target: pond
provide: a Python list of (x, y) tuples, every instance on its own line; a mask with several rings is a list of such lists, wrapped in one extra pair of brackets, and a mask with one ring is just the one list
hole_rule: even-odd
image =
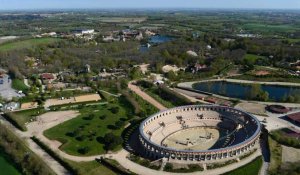
[[(197, 90), (211, 93), (229, 97), (248, 100), (249, 99), (251, 99), (251, 92), (252, 88), (253, 88), (251, 84), (244, 84), (234, 83), (223, 81), (211, 81), (209, 82), (202, 82), (193, 84), (193, 88)], [(268, 93), (269, 95), (269, 99), (272, 101), (280, 102), (281, 101), (289, 96), (291, 96), (295, 97), (296, 95), (300, 95), (300, 87), (290, 86), (267, 85), (266, 85), (262, 84), (260, 87), (261, 90)]]
[(1, 173), (0, 174), (7, 175), (19, 175), (22, 173), (18, 173), (20, 172), (14, 167), (12, 163), (8, 161), (5, 157), (5, 155), (0, 152), (0, 169)]
[[(160, 44), (174, 40), (174, 38), (169, 36), (163, 35), (156, 35), (149, 37), (148, 41), (150, 45), (155, 45)], [(149, 47), (146, 45), (141, 45), (139, 50), (141, 51), (139, 52), (145, 52), (149, 50)]]

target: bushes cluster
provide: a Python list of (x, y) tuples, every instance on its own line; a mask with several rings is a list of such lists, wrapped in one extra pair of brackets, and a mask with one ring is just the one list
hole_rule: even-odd
[(123, 143), (123, 141), (122, 137), (118, 136), (114, 135), (116, 134), (110, 133), (108, 133), (103, 136), (105, 137), (97, 137), (97, 141), (103, 144), (104, 144), (104, 149), (107, 151), (113, 150)]
[(270, 135), (272, 138), (281, 144), (292, 147), (296, 148), (300, 148), (300, 140), (299, 140), (296, 138), (290, 137), (286, 135), (286, 134), (282, 132), (284, 131), (277, 130), (279, 131), (273, 131)]

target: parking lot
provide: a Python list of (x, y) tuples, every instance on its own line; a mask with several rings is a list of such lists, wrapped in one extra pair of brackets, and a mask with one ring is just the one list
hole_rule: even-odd
[(1, 76), (3, 76), (3, 78), (0, 78), (0, 94), (2, 97), (3, 98), (7, 100), (11, 100), (14, 97), (22, 97), (26, 95), (22, 94), (18, 94), (18, 92), (11, 87), (12, 81), (9, 77), (9, 76), (5, 74)]

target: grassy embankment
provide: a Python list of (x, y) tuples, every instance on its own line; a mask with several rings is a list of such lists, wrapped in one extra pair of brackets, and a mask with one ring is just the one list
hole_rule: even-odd
[(237, 169), (224, 174), (222, 175), (242, 175), (240, 174), (245, 175), (258, 175), (259, 172), (263, 162), (262, 159), (262, 157), (258, 157), (248, 164), (241, 167)]

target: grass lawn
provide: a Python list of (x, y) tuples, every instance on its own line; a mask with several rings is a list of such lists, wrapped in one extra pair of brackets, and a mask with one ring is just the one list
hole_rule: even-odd
[(246, 60), (250, 63), (255, 64), (257, 59), (260, 58), (264, 58), (266, 57), (262, 56), (251, 54), (246, 54), (244, 58)]
[(225, 175), (258, 175), (259, 172), (263, 162), (262, 159), (261, 155), (260, 157), (257, 158), (248, 164), (241, 167), (237, 169), (224, 174)]
[[(113, 132), (116, 135), (120, 136), (123, 130), (123, 127), (119, 128), (115, 128), (115, 123), (122, 120), (123, 121), (127, 120), (127, 112), (124, 106), (117, 101), (113, 103), (105, 104), (89, 106), (85, 106), (78, 111), (82, 114), (71, 120), (56, 126), (44, 132), (45, 136), (50, 139), (57, 140), (61, 141), (63, 144), (60, 149), (71, 155), (85, 155), (85, 156), (101, 154), (105, 153), (104, 145), (101, 141), (102, 137), (107, 133)], [(86, 153), (82, 154), (79, 150), (87, 147)], [(120, 145), (117, 149), (121, 147)], [(112, 109), (119, 109), (115, 110)]]
[(1, 45), (0, 46), (0, 52), (4, 52), (13, 50), (18, 49), (31, 48), (38, 45), (43, 44), (47, 44), (55, 42), (61, 40), (57, 38), (31, 38), (33, 39), (19, 40), (12, 42), (8, 42)]
[(29, 89), (28, 88), (24, 83), (22, 80), (17, 79), (13, 79), (12, 82), (12, 88), (17, 90), (21, 90), (21, 91), (25, 92)]
[(0, 165), (1, 173), (9, 175), (20, 175), (21, 173), (13, 166), (14, 164), (13, 162), (9, 161), (8, 156), (3, 153), (0, 150)]
[(101, 175), (99, 174), (108, 175), (117, 175), (116, 173), (106, 167), (95, 161), (87, 162), (79, 162), (81, 163), (76, 162), (68, 161), (72, 167), (73, 167), (78, 170), (78, 175)]

